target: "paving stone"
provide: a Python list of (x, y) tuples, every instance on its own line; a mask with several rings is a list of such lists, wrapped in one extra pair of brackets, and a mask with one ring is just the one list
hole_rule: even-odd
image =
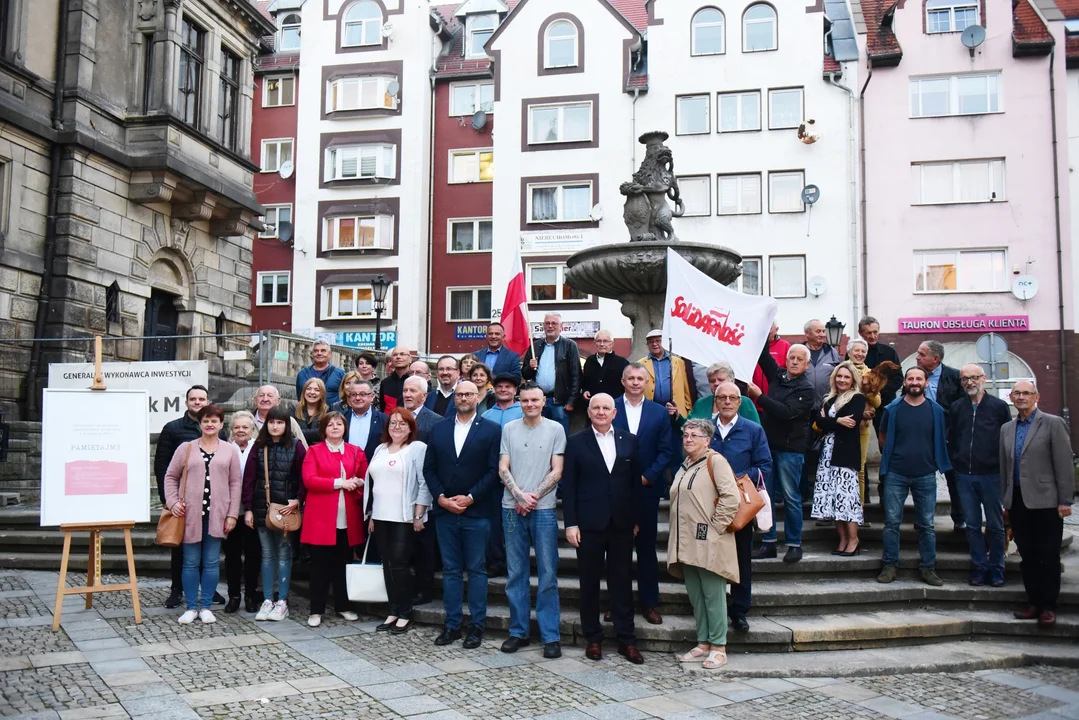
[(296, 679), (329, 675), (321, 666), (308, 661), (299, 654), (283, 645), (276, 644), (241, 648), (229, 648), (165, 656), (153, 656), (144, 659), (148, 665), (158, 671), (162, 679), (180, 693), (197, 692), (282, 681), (283, 678)]
[[(88, 658), (90, 653), (102, 650), (125, 649), (131, 648), (124, 639), (117, 637), (113, 638), (92, 640), (82, 640), (74, 642), (77, 649), (87, 654)], [(134, 654), (134, 648), (130, 651)]]
[(70, 664), (0, 672), (0, 715), (5, 716), (52, 710), (72, 710), (116, 703), (117, 697), (88, 664)]
[(111, 704), (93, 708), (83, 708), (72, 710), (59, 711), (60, 720), (83, 720), (91, 718), (127, 718), (128, 714), (122, 706), (118, 704)]
[(466, 711), (470, 716), (494, 720), (509, 718), (532, 717), (543, 714), (604, 704), (609, 698), (578, 683), (570, 682), (537, 666), (526, 665), (511, 668), (487, 669), (413, 681), (412, 684), (422, 687), (425, 696), (436, 698), (451, 707)]
[(800, 689), (796, 691), (772, 694), (735, 704), (724, 706), (715, 712), (730, 720), (759, 720), (763, 718), (798, 718), (798, 720), (877, 720), (888, 717), (870, 709), (844, 699), (830, 696), (808, 689)]
[(121, 700), (122, 705), (132, 716), (149, 715), (171, 711), (188, 711), (190, 707), (183, 697), (174, 693), (170, 690), (169, 694), (151, 696)]
[[(971, 673), (951, 673), (947, 674), (915, 674), (851, 679), (851, 684), (891, 698), (930, 710), (957, 717), (984, 720), (1007, 720), (1059, 706), (1063, 701), (1038, 694), (1040, 687), (1029, 690), (1019, 690), (975, 676)], [(829, 686), (819, 690), (826, 693), (836, 686)]]
[(59, 665), (65, 665), (85, 663), (86, 659), (82, 652), (74, 651), (70, 652), (52, 653), (27, 656), (33, 667), (45, 667)]
[(0, 597), (0, 619), (22, 618), (51, 616), (51, 606), (42, 601), (34, 595), (18, 597)]
[(448, 646), (436, 646), (432, 643), (439, 633), (440, 629), (415, 626), (413, 630), (402, 635), (393, 635), (389, 633), (368, 633), (332, 639), (336, 645), (383, 668), (406, 665), (421, 659), (430, 664), (448, 660), (467, 659), (479, 662), (481, 657), (497, 653), (501, 643), (488, 639), (478, 649), (470, 650), (463, 649), (460, 641)]
[(9, 657), (0, 657), (0, 672), (14, 670), (31, 669), (33, 666), (27, 656), (11, 656)]
[(995, 672), (991, 674), (979, 675), (983, 679), (1002, 684), (1007, 686), (1025, 690), (1045, 684), (1042, 679), (1028, 677), (1012, 672)]
[(384, 700), (410, 696), (420, 694), (423, 689), (407, 682), (393, 682), (391, 683), (380, 684), (364, 688), (364, 692), (378, 700)]
[(1032, 689), (1028, 692), (1036, 695), (1061, 701), (1062, 703), (1075, 704), (1079, 703), (1079, 692), (1072, 691), (1066, 689), (1048, 685), (1044, 685)]
[(63, 629), (54, 634), (48, 626), (27, 628), (0, 628), (0, 655), (9, 657), (13, 656), (76, 651), (78, 649)]
[(666, 694), (681, 690), (699, 689), (716, 681), (716, 673), (712, 671), (701, 671), (699, 665), (694, 666), (695, 670), (691, 668), (689, 664), (679, 663), (676, 656), (672, 653), (646, 652), (644, 665), (634, 665), (627, 662), (620, 656), (612, 654), (598, 664), (614, 671), (622, 678), (652, 688), (659, 694)]
[(451, 673), (467, 672), (482, 669), (484, 666), (472, 660), (465, 658), (459, 659), (449, 660), (433, 663), (433, 666), (445, 673), (453, 674)]
[(401, 680), (411, 680), (438, 676), (444, 673), (437, 668), (424, 662), (419, 662), (388, 669), (388, 673)]
[(640, 720), (650, 717), (648, 714), (622, 703), (608, 703), (603, 705), (592, 707), (582, 708), (582, 712), (589, 716), (598, 720)]
[(121, 702), (127, 702), (151, 697), (170, 696), (176, 696), (176, 692), (166, 683), (162, 681), (159, 681), (132, 686), (127, 686), (114, 688), (114, 693)]
[(137, 657), (102, 661), (94, 661), (89, 657), (85, 659), (90, 662), (96, 672), (101, 675), (111, 674), (125, 672), (134, 672), (151, 669), (143, 659)]
[(1052, 667), (1040, 665), (1036, 665), (1013, 669), (1010, 674), (1031, 679), (1039, 684), (1047, 684), (1079, 691), (1079, 668)]
[(563, 676), (567, 679), (601, 694), (606, 699), (622, 702), (653, 696), (657, 694), (656, 690), (640, 683), (627, 681), (614, 672), (609, 672), (602, 670), (589, 670), (583, 672), (570, 674)]
[(567, 710), (538, 716), (533, 720), (590, 720), (590, 716), (578, 710)]
[(111, 687), (115, 687), (135, 685), (140, 685), (148, 683), (158, 683), (163, 679), (154, 671), (146, 670), (148, 671), (140, 671), (119, 673), (101, 676), (104, 681)]
[(227, 615), (222, 612), (214, 612), (218, 622), (210, 624), (195, 622), (181, 626), (177, 621), (181, 614), (180, 610), (173, 610), (172, 614), (156, 616), (144, 616), (141, 624), (135, 625), (133, 618), (117, 618), (105, 620), (117, 635), (124, 638), (130, 643), (136, 645), (169, 642), (174, 640), (185, 641), (248, 634), (252, 635), (261, 633), (261, 629), (253, 623), (237, 615)]
[(655, 696), (653, 697), (627, 701), (626, 705), (636, 708), (651, 715), (658, 717), (665, 718), (675, 714), (695, 710), (694, 706), (678, 701), (669, 696)]
[(742, 681), (746, 684), (761, 690), (772, 693), (785, 692), (798, 689), (799, 686), (786, 680), (774, 678), (750, 678)]
[(244, 700), (260, 700), (264, 698), (269, 699), (284, 697), (300, 694), (300, 691), (287, 682), (281, 681), (254, 685), (244, 686), (236, 688)]
[(400, 715), (409, 716), (430, 713), (448, 709), (447, 705), (438, 699), (424, 695), (414, 695), (405, 697), (385, 699), (381, 703)]
[(14, 573), (5, 573), (0, 575), (0, 592), (7, 592), (31, 590), (31, 586), (20, 574)]
[(705, 709), (725, 705), (731, 702), (712, 693), (702, 690), (691, 690), (673, 694), (669, 696), (678, 701), (696, 708)]
[(225, 718), (232, 720), (279, 720), (284, 717), (293, 720), (312, 720), (316, 718), (337, 718), (348, 719), (361, 718), (365, 720), (394, 719), (401, 717), (380, 703), (354, 688), (302, 694), (273, 700), (267, 703), (246, 701), (199, 707), (195, 709), (199, 717), (216, 719)]
[(313, 692), (345, 688), (349, 687), (348, 683), (341, 680), (335, 676), (327, 676), (323, 677), (308, 678), (293, 680), (288, 683), (301, 692)]
[(918, 706), (892, 698), (883, 696), (879, 696), (862, 701), (858, 704), (892, 718), (903, 718), (918, 712), (922, 709)]

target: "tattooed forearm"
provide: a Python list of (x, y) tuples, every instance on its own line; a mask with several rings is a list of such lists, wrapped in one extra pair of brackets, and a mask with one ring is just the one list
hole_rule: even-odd
[(548, 494), (556, 488), (560, 480), (561, 474), (561, 469), (555, 469), (548, 473), (543, 479), (539, 485), (535, 493), (538, 498), (541, 498)]
[(500, 472), (500, 476), (505, 486), (517, 502), (522, 502), (524, 499), (524, 494), (518, 486), (508, 468), (503, 468)]

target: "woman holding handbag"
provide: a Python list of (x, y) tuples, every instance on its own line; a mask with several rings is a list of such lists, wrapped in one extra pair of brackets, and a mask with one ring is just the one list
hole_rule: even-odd
[(365, 535), (362, 516), (363, 480), (367, 471), (367, 461), (362, 449), (345, 442), (346, 424), (344, 416), (337, 412), (329, 412), (320, 423), (321, 442), (308, 449), (303, 462), (302, 478), (306, 491), (305, 514), (301, 532), (301, 542), (310, 546), (312, 564), (310, 577), (311, 609), (308, 626), (318, 627), (325, 610), (330, 583), (334, 589), (334, 606), (339, 615), (350, 622), (358, 619), (348, 599), (345, 567), (351, 558), (351, 547), (363, 544)]
[(676, 577), (684, 577), (697, 627), (698, 645), (678, 658), (687, 663), (702, 662), (705, 669), (718, 669), (727, 663), (725, 647), (727, 631), (726, 583), (740, 581), (734, 534), (727, 532), (739, 509), (739, 493), (733, 472), (723, 456), (710, 450), (709, 446), (716, 428), (709, 420), (693, 419), (684, 423), (682, 439), (685, 458), (670, 488), (670, 507), (671, 525), (668, 544), (668, 572)]
[(203, 436), (178, 446), (165, 475), (166, 506), (173, 516), (184, 518), (182, 582), (186, 609), (179, 619), (180, 624), (191, 624), (197, 616), (204, 624), (216, 622), (215, 616), (209, 609), (219, 580), (219, 566), (222, 541), (235, 526), (239, 512), (242, 481), (239, 450), (235, 445), (221, 440), (218, 435), (224, 423), (224, 412), (216, 405), (206, 405), (196, 415)]
[(369, 522), (368, 531), (374, 534), (382, 559), (390, 613), (384, 622), (376, 627), (376, 631), (388, 631), (394, 634), (403, 634), (413, 627), (412, 614), (413, 583), (410, 560), (418, 532), (422, 531), (432, 499), (423, 477), (423, 467), (426, 451), (425, 443), (417, 441), (418, 429), (413, 414), (403, 407), (397, 407), (388, 416), (382, 435), (382, 443), (376, 448), (367, 472), (365, 490), (365, 517)]
[[(305, 448), (293, 437), (289, 413), (282, 405), (270, 409), (245, 469), (242, 496), (246, 526), (257, 530), (261, 548), (263, 593), (264, 599), (255, 617), (256, 621), (281, 621), (288, 617), (287, 601), (292, 567), (292, 543), (288, 532), (298, 530), (302, 521), (299, 496)], [(275, 578), (279, 592), (274, 592)]]

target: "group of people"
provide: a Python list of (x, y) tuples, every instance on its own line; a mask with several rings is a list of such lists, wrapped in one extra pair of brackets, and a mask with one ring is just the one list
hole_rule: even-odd
[[(657, 540), (660, 499), (671, 498), (667, 572), (685, 579), (698, 630), (698, 645), (679, 658), (712, 669), (725, 665), (727, 630), (748, 631), (753, 559), (778, 558), (775, 523), (753, 550), (753, 525), (732, 526), (742, 498), (737, 483), (742, 476), (783, 504), (784, 562), (801, 560), (802, 497), (812, 494), (812, 516), (837, 528), (839, 556), (856, 556), (870, 489), (864, 473), (870, 434), (876, 428), (882, 455), (880, 493), (885, 515), (882, 583), (896, 578), (902, 504), (913, 493), (923, 581), (934, 585), (936, 473), (947, 476), (956, 528), (969, 533), (973, 584), (1003, 584), (1003, 520), (1009, 510), (1031, 605), (1018, 616), (1055, 623), (1062, 518), (1071, 511), (1071, 450), (1064, 422), (1037, 409), (1038, 393), (1031, 382), (1017, 382), (1010, 395), (1020, 417), (1014, 421), (1006, 403), (984, 392), (985, 375), (976, 364), (957, 371), (943, 364), (944, 348), (932, 340), (921, 345), (916, 364), (901, 375), (895, 350), (878, 342), (879, 322), (864, 317), (842, 360), (817, 319), (805, 324), (805, 341), (791, 345), (773, 327), (752, 378), (738, 378), (729, 364), (697, 365), (664, 349), (660, 330), (648, 334), (648, 355), (635, 362), (617, 355), (609, 331), (596, 333), (596, 351), (582, 361), (576, 342), (563, 336), (561, 318), (553, 312), (524, 358), (505, 346), (502, 325), (490, 324), (485, 347), (463, 357), (441, 356), (432, 371), (402, 346), (390, 350), (381, 380), (374, 355), (362, 353), (348, 373), (330, 363), (330, 346), (316, 341), (311, 364), (296, 377), (297, 405), (288, 410), (273, 385), (258, 389), (254, 411), (234, 415), (229, 443), (222, 412), (198, 385), (187, 393), (187, 415), (164, 426), (154, 463), (164, 507), (185, 519), (185, 543), (173, 556), (173, 588), (167, 606), (186, 605), (179, 622), (214, 622), (211, 603), (224, 600), (226, 613), (239, 609), (243, 579), (246, 607), (260, 621), (286, 618), (293, 553), (300, 547), (310, 556), (311, 626), (319, 626), (333, 584), (333, 609), (348, 620), (357, 617), (348, 600), (344, 569), (370, 536), (382, 564), (389, 603), (380, 631), (403, 634), (412, 627), (413, 606), (431, 601), (435, 571), (441, 566), (445, 626), (434, 643), (479, 647), (483, 638), (489, 576), (504, 573), (511, 620), (505, 653), (531, 644), (531, 557), (539, 575), (534, 609), (545, 658), (560, 657), (557, 498), (561, 498), (566, 539), (577, 553), (581, 623), (588, 659), (602, 658), (600, 578), (607, 579), (606, 620), (613, 623), (619, 653), (635, 664), (645, 661), (636, 646), (635, 605), (647, 623), (660, 624)], [(214, 598), (222, 543), (225, 549), (229, 599)], [(284, 515), (303, 512), (299, 534), (276, 529)], [(571, 434), (571, 418), (583, 408), (583, 428)], [(463, 614), (467, 578), (468, 622)]]

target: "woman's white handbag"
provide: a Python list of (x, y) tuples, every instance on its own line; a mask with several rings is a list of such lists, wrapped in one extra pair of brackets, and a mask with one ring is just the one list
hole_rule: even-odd
[(346, 580), (348, 597), (350, 601), (368, 603), (388, 603), (388, 597), (382, 564), (366, 564), (367, 551), (370, 545), (370, 538), (365, 545), (363, 557), (360, 563), (351, 563), (346, 566)]
[(758, 512), (755, 518), (757, 529), (761, 532), (767, 532), (773, 527), (772, 504), (761, 475), (756, 488), (764, 501), (764, 505)]

